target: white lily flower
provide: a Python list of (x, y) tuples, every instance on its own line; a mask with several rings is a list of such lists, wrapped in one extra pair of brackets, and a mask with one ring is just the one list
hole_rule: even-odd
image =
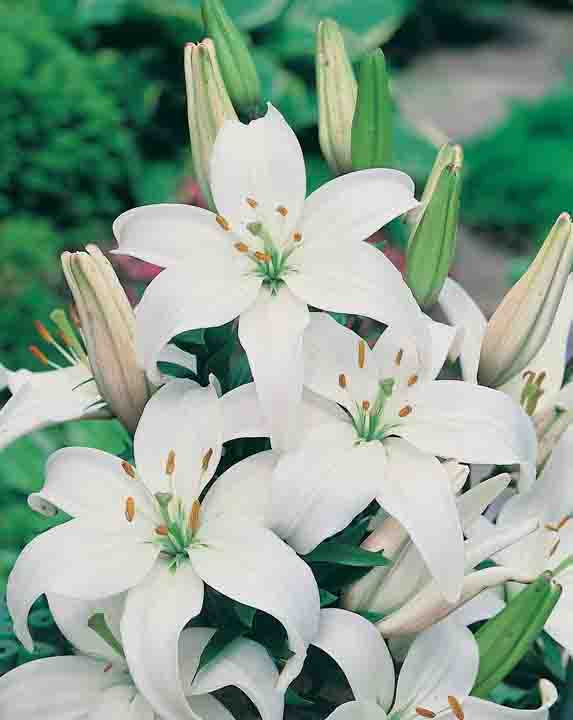
[(456, 334), (449, 327), (428, 321), (431, 349), (427, 361), (421, 361), (417, 348), (393, 325), (384, 332), (372, 351), (361, 338), (326, 314), (314, 312), (304, 340), (306, 367), (305, 385), (314, 393), (335, 403), (331, 419), (306, 432), (301, 448), (280, 459), (273, 478), (273, 500), (281, 515), (275, 531), (303, 555), (323, 540), (341, 530), (374, 499), (404, 526), (449, 602), (457, 599), (462, 586), (464, 561), (463, 538), (448, 474), (436, 456), (474, 463), (521, 463), (526, 474), (531, 474), (535, 466), (536, 444), (532, 423), (523, 411), (503, 393), (460, 381), (435, 381)]
[[(30, 497), (30, 506), (48, 514), (59, 508), (74, 518), (35, 538), (21, 554), (8, 580), (7, 599), (16, 634), (28, 648), (33, 646), (26, 620), (31, 605), (41, 593), (57, 593), (80, 599), (94, 599), (127, 591), (121, 630), (124, 649), (133, 676), (161, 715), (189, 714), (177, 675), (177, 640), (185, 624), (202, 610), (205, 583), (228, 597), (271, 614), (285, 627), (293, 654), (282, 671), (280, 686), (284, 687), (300, 672), (308, 644), (317, 635), (320, 597), (310, 568), (276, 535), (249, 516), (240, 515), (225, 495), (226, 473), (217, 480), (213, 497), (210, 492), (199, 502), (218, 465), (225, 436), (225, 416), (230, 409), (223, 398), (219, 400), (213, 387), (199, 388), (188, 380), (173, 380), (157, 392), (147, 404), (133, 441), (137, 470), (113, 455), (86, 448), (66, 448), (53, 454), (47, 464), (45, 488)], [(236, 477), (242, 472), (241, 462), (231, 468)], [(253, 471), (250, 463), (244, 472)]]
[(389, 221), (417, 206), (411, 178), (396, 170), (372, 169), (346, 174), (321, 187), (305, 201), (306, 177), (303, 155), (298, 140), (279, 112), (270, 103), (266, 115), (246, 125), (230, 120), (219, 130), (211, 158), (211, 191), (218, 215), (198, 207), (172, 204), (154, 205), (131, 209), (113, 223), (120, 253), (135, 256), (166, 268), (148, 287), (136, 312), (138, 345), (142, 362), (153, 382), (157, 376), (156, 364), (159, 351), (171, 337), (188, 329), (221, 325), (239, 316), (239, 339), (245, 349), (276, 447), (289, 445), (289, 433), (296, 428), (296, 415), (303, 384), (302, 335), (309, 321), (308, 305), (328, 310), (364, 315), (386, 323), (399, 322), (413, 328), (420, 311), (399, 272), (383, 254), (362, 241)]
[(327, 719), (332, 720), (417, 720), (438, 717), (450, 720), (496, 720), (546, 720), (549, 716), (549, 709), (557, 699), (557, 689), (547, 680), (540, 680), (540, 687), (544, 702), (540, 708), (533, 710), (515, 710), (470, 695), (478, 672), (479, 654), (476, 641), (469, 630), (454, 622), (443, 621), (417, 636), (409, 650), (397, 680), (395, 697), (393, 703), (351, 702), (339, 706)]
[[(509, 499), (499, 513), (495, 528), (503, 531), (534, 517), (540, 524), (538, 531), (500, 553), (496, 560), (505, 564), (510, 564), (528, 573), (538, 575), (545, 571), (554, 571), (558, 582), (563, 588), (563, 593), (545, 626), (547, 630), (569, 653), (573, 653), (573, 629), (571, 623), (573, 608), (573, 509), (573, 486), (571, 482), (571, 469), (573, 465), (573, 428), (565, 432), (533, 487), (527, 492), (518, 494)], [(483, 535), (487, 538), (494, 529), (483, 520), (474, 529), (478, 537)]]
[[(145, 686), (135, 684), (123, 654), (120, 631), (120, 621), (123, 610), (123, 596), (94, 601), (75, 600), (56, 595), (48, 595), (49, 605), (57, 625), (76, 651), (76, 655), (38, 660), (22, 666), (0, 678), (0, 711), (22, 720), (80, 720), (88, 716), (92, 720), (167, 720), (170, 716), (157, 714), (145, 695)], [(263, 720), (281, 720), (284, 702), (282, 693), (275, 688), (278, 673), (266, 650), (255, 642), (244, 639), (235, 640), (212, 662), (197, 672), (202, 652), (215, 632), (212, 628), (198, 627), (182, 631), (179, 640), (179, 675), (183, 680), (188, 704), (195, 720), (231, 720), (232, 714), (210, 693), (224, 686), (233, 685), (241, 689), (255, 704)], [(90, 627), (89, 621), (99, 615), (103, 632), (99, 633)]]

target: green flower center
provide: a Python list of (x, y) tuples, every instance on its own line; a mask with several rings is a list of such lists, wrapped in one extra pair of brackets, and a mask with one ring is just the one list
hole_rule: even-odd
[(356, 403), (356, 410), (352, 414), (352, 418), (359, 442), (364, 442), (379, 441), (383, 440), (396, 425), (396, 422), (385, 422), (384, 417), (384, 409), (393, 392), (395, 382), (394, 378), (387, 378), (380, 381), (377, 394), (373, 403), (365, 399), (360, 403)]

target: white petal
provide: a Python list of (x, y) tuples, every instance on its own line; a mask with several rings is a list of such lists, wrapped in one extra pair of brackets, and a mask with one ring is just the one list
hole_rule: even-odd
[(289, 659), (281, 674), (281, 682), (283, 689), (300, 673), (308, 644), (317, 635), (319, 614), (319, 596), (315, 580), (308, 566), (285, 544), (270, 531), (247, 523), (227, 522), (224, 515), (213, 520), (207, 518), (197, 537), (201, 544), (192, 550), (191, 557), (194, 568), (206, 584), (233, 599), (266, 612), (276, 618), (286, 628), (290, 649), (296, 654)]
[(47, 531), (31, 541), (21, 553), (9, 577), (7, 587), (7, 603), (12, 616), (16, 635), (27, 648), (32, 648), (33, 644), (27, 625), (27, 617), (30, 607), (42, 593), (54, 593), (82, 599), (92, 599), (117, 594), (138, 583), (149, 572), (159, 552), (159, 547), (143, 542), (133, 534), (104, 532), (95, 527), (87, 527), (78, 520), (73, 520)]
[(381, 480), (384, 476), (385, 456), (382, 446), (378, 443), (355, 445), (356, 439), (355, 431), (349, 422), (321, 425), (307, 435), (305, 443), (301, 449), (284, 455), (279, 462), (273, 475), (271, 497), (273, 509), (274, 531), (300, 553), (305, 554), (314, 549), (320, 542), (345, 528), (358, 513), (365, 509), (376, 496)]
[(387, 720), (387, 716), (380, 706), (374, 703), (353, 701), (342, 704), (331, 713), (325, 720)]
[(296, 252), (297, 270), (285, 276), (285, 281), (293, 292), (307, 304), (324, 310), (362, 315), (378, 320), (386, 324), (401, 323), (407, 328), (417, 328), (421, 313), (417, 304), (399, 272), (383, 253), (367, 243), (342, 244), (331, 247), (321, 243), (307, 245), (303, 244)]
[[(473, 697), (468, 697), (463, 704), (463, 709), (468, 720), (547, 720), (549, 717), (549, 708), (557, 701), (558, 697), (556, 688), (547, 680), (541, 680), (540, 683), (544, 683), (547, 690), (547, 699), (540, 708), (526, 710), (515, 709), (499, 705), (489, 701)], [(454, 714), (448, 713), (442, 717), (452, 720)]]
[(465, 545), (466, 561), (466, 571), (469, 571), (487, 559), (494, 558), (501, 551), (516, 545), (519, 541), (531, 534), (535, 534), (539, 527), (539, 521), (535, 518), (531, 518), (519, 523), (514, 524), (508, 528), (496, 528), (488, 538), (482, 539), (471, 539), (467, 541)]
[(449, 322), (454, 326), (463, 330), (460, 347), (460, 359), (463, 377), (468, 382), (476, 382), (482, 343), (486, 328), (487, 322), (482, 312), (466, 291), (454, 280), (448, 277), (445, 281), (439, 297), (438, 302)]
[(404, 526), (426, 562), (428, 569), (437, 580), (446, 598), (453, 601), (459, 596), (463, 579), (464, 556), (462, 531), (459, 522), (455, 501), (446, 472), (436, 458), (423, 452), (399, 438), (390, 438), (384, 442), (388, 458), (388, 466), (384, 479), (380, 482), (377, 498), (382, 507)]
[(221, 397), (221, 405), (223, 416), (223, 441), (226, 442), (237, 438), (266, 437), (270, 436), (270, 427), (263, 414), (254, 383), (247, 383), (231, 390)]
[(239, 325), (239, 339), (247, 354), (263, 413), (271, 429), (272, 444), (275, 449), (283, 449), (292, 446), (300, 410), (303, 380), (302, 335), (309, 321), (309, 313), (306, 305), (296, 298), (286, 287), (282, 287), (274, 296), (266, 289), (262, 290), (255, 304), (241, 315)]
[(393, 710), (397, 711), (410, 707), (422, 707), (437, 712), (449, 707), (448, 699), (449, 694), (461, 700), (471, 692), (478, 670), (479, 654), (477, 645), (470, 630), (446, 619), (419, 635), (414, 641), (407, 655), (398, 679), (396, 697)]
[(233, 715), (222, 703), (213, 696), (209, 695), (197, 695), (188, 699), (190, 708), (197, 720), (235, 720)]
[(377, 702), (386, 710), (390, 707), (394, 694), (395, 683), (393, 662), (385, 642), (378, 631), (372, 623), (359, 615), (340, 609), (333, 608), (321, 610), (319, 632), (313, 644), (332, 657), (344, 672), (356, 701)]
[[(310, 325), (305, 333), (303, 345), (305, 369), (305, 386), (319, 395), (342, 405), (352, 412), (355, 410), (355, 403), (361, 403), (364, 399), (374, 403), (378, 390), (379, 374), (371, 351), (367, 343), (351, 330), (339, 323), (327, 313), (311, 313)], [(340, 375), (345, 375), (346, 387), (341, 387)], [(359, 347), (363, 353), (363, 362), (359, 366)]]
[(104, 693), (100, 700), (90, 713), (86, 719), (87, 720), (155, 720), (156, 716), (154, 710), (138, 691), (133, 686), (121, 685), (109, 689)]
[(461, 526), (464, 532), (480, 517), (494, 499), (498, 497), (509, 484), (511, 480), (511, 475), (507, 473), (502, 473), (486, 480), (461, 495), (457, 498), (457, 506), (460, 517)]
[(203, 514), (213, 517), (220, 514), (231, 515), (237, 515), (243, 519), (250, 518), (257, 524), (272, 529), (273, 525), (271, 501), (271, 488), (272, 474), (280, 455), (273, 451), (264, 451), (248, 457), (236, 463), (218, 477), (209, 490), (201, 506)]
[(301, 226), (304, 242), (327, 241), (334, 252), (342, 243), (349, 243), (364, 240), (392, 220), (419, 205), (414, 196), (414, 183), (405, 173), (391, 169), (377, 168), (353, 172), (334, 179), (322, 186), (310, 195), (305, 204)]
[[(195, 257), (166, 269), (153, 280), (146, 290), (136, 310), (136, 331), (137, 347), (140, 361), (152, 381), (159, 385), (161, 378), (156, 366), (160, 353), (171, 338), (182, 332), (199, 328), (219, 326), (235, 318), (257, 298), (261, 281), (254, 274), (244, 274), (241, 260), (232, 246), (232, 239), (222, 238), (225, 243), (223, 247), (205, 242), (199, 257)], [(194, 240), (194, 245), (203, 244), (203, 238), (199, 235)]]
[[(276, 687), (279, 675), (274, 663), (265, 648), (258, 643), (247, 639), (237, 639), (196, 675), (191, 686), (191, 694), (190, 703), (193, 708), (197, 695), (209, 693), (227, 686), (237, 687), (248, 696), (258, 710), (262, 720), (282, 720), (284, 707), (284, 694)], [(186, 634), (192, 630), (182, 634), (182, 645)]]
[(573, 611), (573, 585), (571, 582), (571, 574), (558, 576), (558, 582), (563, 586), (563, 593), (545, 625), (545, 629), (558, 643), (562, 645), (570, 655), (573, 651), (573, 628), (571, 623), (571, 619)]
[(472, 463), (521, 464), (523, 486), (527, 485), (533, 478), (537, 449), (536, 437), (531, 420), (513, 400), (501, 392), (466, 382), (444, 380), (417, 384), (412, 388), (407, 400), (413, 409), (407, 420), (399, 429), (399, 434), (422, 450), (441, 456)]
[(125, 653), (134, 682), (160, 715), (166, 719), (195, 718), (185, 698), (179, 664), (179, 637), (187, 622), (200, 613), (203, 603), (204, 585), (189, 562), (181, 562), (174, 572), (165, 560), (158, 563), (146, 580), (127, 594), (121, 626), (122, 639)]
[(0, 713), (2, 717), (20, 720), (83, 720), (104, 691), (119, 680), (113, 672), (103, 673), (104, 664), (88, 658), (67, 656), (42, 659), (27, 663), (0, 677)]
[[(172, 478), (176, 494), (186, 502), (187, 511), (213, 475), (221, 457), (223, 422), (220, 402), (213, 384), (203, 388), (188, 380), (174, 379), (159, 389), (147, 403), (134, 437), (134, 454), (138, 472), (153, 493), (170, 491), (170, 480), (166, 473), (166, 463), (170, 453), (174, 451), (175, 467)], [(203, 470), (204, 459), (210, 451), (208, 466)]]
[(505, 607), (505, 603), (503, 599), (503, 586), (498, 588), (483, 591), (471, 600), (464, 604), (449, 616), (454, 621), (462, 625), (469, 626), (476, 622), (489, 619), (497, 614)]
[(214, 214), (207, 210), (191, 205), (165, 203), (134, 208), (121, 214), (113, 223), (113, 231), (119, 246), (115, 253), (133, 256), (162, 267), (167, 267), (192, 258), (199, 263), (212, 259), (212, 246), (220, 246), (226, 239), (216, 222)]
[[(244, 219), (249, 209), (247, 198), (253, 199), (258, 203), (257, 216), (273, 229), (278, 225), (286, 237), (300, 216), (306, 192), (306, 176), (303, 155), (297, 138), (282, 116), (272, 105), (268, 104), (266, 115), (246, 125), (236, 121), (228, 121), (218, 133), (211, 157), (211, 190), (215, 204), (219, 212), (234, 224)], [(289, 214), (283, 219), (275, 210), (281, 205), (287, 208)], [(282, 224), (277, 223), (280, 217)]]
[[(183, 350), (172, 344), (167, 344), (159, 354), (158, 358), (158, 362), (164, 362), (176, 365), (189, 370), (194, 373), (197, 373), (197, 357)], [(164, 380), (166, 382), (171, 378), (165, 377)]]

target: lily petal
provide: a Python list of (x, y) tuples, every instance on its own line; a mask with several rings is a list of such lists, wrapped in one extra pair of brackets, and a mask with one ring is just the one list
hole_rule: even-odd
[(203, 583), (190, 562), (181, 562), (174, 571), (166, 561), (161, 561), (143, 582), (127, 594), (121, 628), (123, 646), (133, 680), (160, 715), (167, 720), (177, 720), (181, 718), (196, 718), (185, 698), (179, 663), (179, 637), (187, 622), (200, 613), (203, 604), (204, 588)]
[(121, 720), (155, 720), (156, 716), (155, 711), (143, 696), (133, 687), (126, 685), (120, 685), (108, 689), (103, 694), (99, 701), (88, 715), (86, 720)]
[(270, 427), (264, 416), (254, 383), (246, 383), (227, 392), (221, 398), (221, 405), (223, 416), (223, 441), (226, 442), (234, 439), (256, 437), (270, 437)]
[(263, 289), (256, 301), (239, 319), (239, 339), (247, 354), (263, 413), (271, 429), (272, 444), (275, 449), (284, 449), (292, 447), (300, 409), (303, 381), (302, 335), (309, 322), (309, 313), (306, 305), (294, 296), (287, 287), (282, 287), (274, 296), (269, 290)]
[(343, 704), (334, 710), (331, 714), (327, 716), (326, 720), (387, 720), (387, 716), (380, 706), (374, 703), (352, 701)]
[[(464, 571), (464, 559), (463, 538), (455, 502), (447, 473), (435, 457), (422, 452), (409, 443), (397, 438), (390, 438), (383, 443), (388, 457), (388, 466), (385, 478), (379, 484), (377, 499), (381, 506), (404, 526), (423, 557), (431, 573), (438, 582), (445, 597), (452, 602), (460, 595)], [(429, 507), (437, 522), (429, 521)]]
[[(499, 705), (489, 701), (473, 697), (468, 697), (463, 704), (463, 708), (468, 718), (474, 718), (477, 720), (546, 720), (549, 716), (549, 709), (558, 700), (558, 694), (556, 689), (553, 684), (546, 680), (539, 681), (545, 685), (546, 699), (540, 707), (535, 709), (516, 709)], [(447, 713), (443, 717), (451, 720), (453, 717), (453, 713)]]

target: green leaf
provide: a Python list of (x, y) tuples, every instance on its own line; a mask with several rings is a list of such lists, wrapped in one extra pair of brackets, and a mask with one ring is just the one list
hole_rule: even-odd
[(131, 0), (81, 0), (77, 5), (76, 15), (79, 22), (86, 25), (107, 24), (115, 24), (123, 20), (127, 12)]
[(334, 542), (324, 542), (303, 558), (308, 562), (320, 562), (358, 567), (376, 567), (389, 565), (392, 562), (383, 556), (382, 552), (373, 552), (347, 544)]
[(197, 380), (197, 375), (193, 371), (180, 365), (168, 362), (160, 361), (157, 364), (160, 372), (165, 375), (176, 378), (189, 379)]
[(314, 702), (303, 697), (296, 692), (290, 687), (286, 689), (285, 698), (285, 703), (288, 705), (302, 707), (310, 707), (314, 705)]
[(257, 611), (255, 608), (236, 602), (234, 606), (235, 612), (241, 623), (249, 629), (251, 629), (253, 625), (255, 615)]
[(382, 613), (369, 611), (357, 611), (357, 613), (366, 619), (373, 623), (379, 622), (386, 617), (386, 613)]
[(186, 350), (190, 348), (195, 348), (204, 346), (206, 342), (205, 335), (205, 329), (201, 328), (199, 329), (190, 330), (176, 335), (173, 341), (176, 346), (182, 349)]
[(103, 613), (96, 613), (89, 618), (88, 623), (88, 627), (94, 631), (104, 642), (116, 652), (122, 656), (124, 656), (123, 647), (113, 634), (110, 629), (106, 621)]
[(320, 603), (320, 607), (326, 607), (332, 604), (338, 600), (338, 596), (328, 591), (329, 590), (319, 589)]
[(226, 647), (236, 639), (245, 633), (245, 627), (238, 626), (228, 626), (217, 630), (202, 652), (199, 663), (198, 671), (214, 660), (219, 655), (224, 651)]

